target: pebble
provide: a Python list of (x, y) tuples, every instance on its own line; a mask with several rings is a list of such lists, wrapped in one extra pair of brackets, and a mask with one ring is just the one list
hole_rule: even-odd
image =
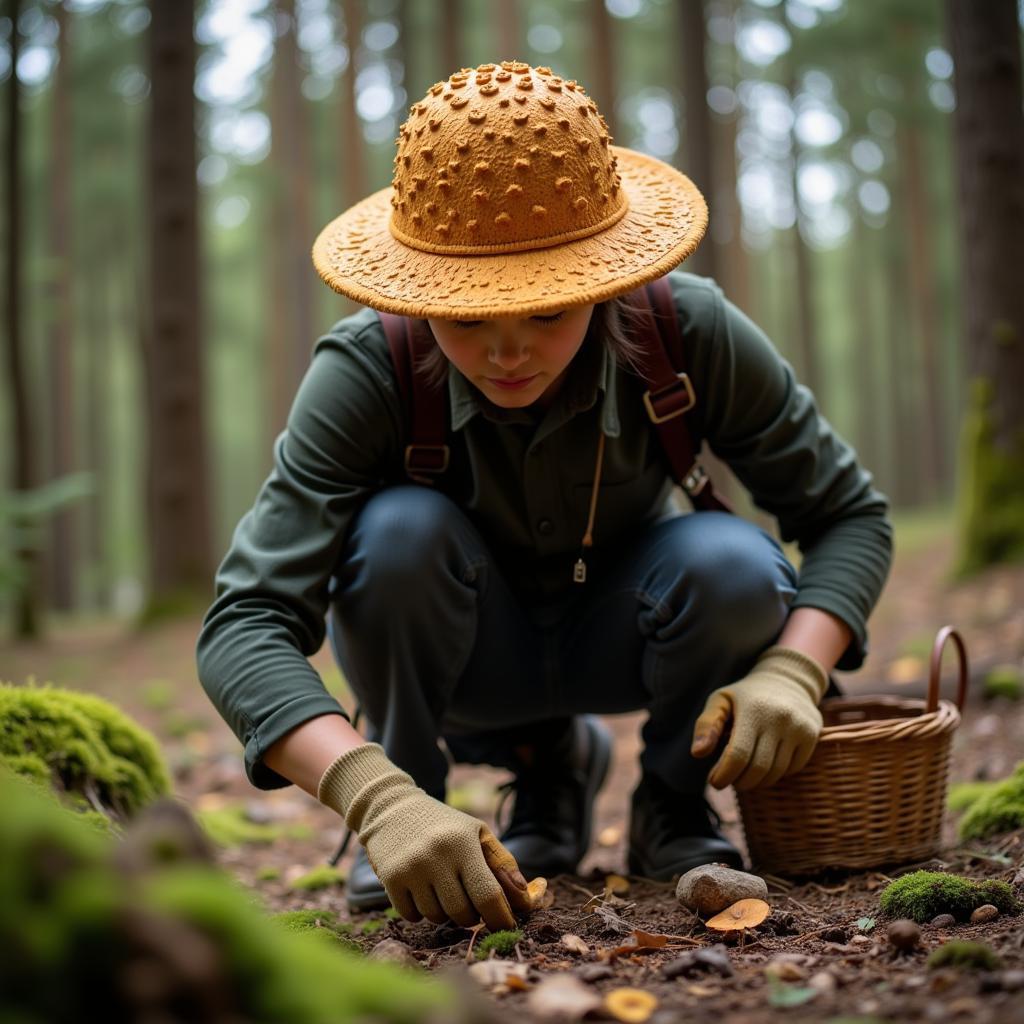
[(850, 938), (850, 930), (844, 927), (836, 926), (824, 930), (821, 934), (822, 940), (841, 944), (846, 944)]
[(912, 950), (918, 946), (921, 936), (920, 928), (914, 921), (907, 919), (901, 919), (892, 922), (888, 927), (887, 934), (890, 943), (899, 950), (906, 952)]
[(704, 917), (716, 914), (742, 899), (759, 899), (768, 902), (768, 891), (766, 881), (759, 876), (717, 864), (709, 864), (696, 867), (682, 875), (677, 885), (676, 896), (682, 905)]
[(972, 924), (986, 923), (995, 919), (999, 916), (999, 911), (994, 905), (988, 904), (977, 907), (972, 913), (970, 919)]
[(388, 938), (378, 943), (369, 954), (368, 958), (396, 963), (411, 967), (418, 967), (419, 964), (408, 945), (395, 939)]
[(930, 925), (937, 927), (953, 927), (956, 923), (955, 919), (952, 914), (944, 913), (937, 916), (931, 920)]
[(584, 982), (592, 983), (609, 978), (614, 977), (614, 972), (611, 967), (605, 964), (596, 964), (592, 963), (582, 965), (574, 969), (573, 973)]
[(835, 991), (838, 983), (836, 977), (828, 971), (819, 971), (810, 977), (808, 981), (808, 986), (813, 989), (822, 994), (829, 994)]
[(691, 976), (709, 971), (727, 977), (733, 974), (732, 963), (724, 946), (720, 943), (706, 948), (690, 950), (664, 965), (661, 969), (662, 978), (671, 979), (681, 976)]

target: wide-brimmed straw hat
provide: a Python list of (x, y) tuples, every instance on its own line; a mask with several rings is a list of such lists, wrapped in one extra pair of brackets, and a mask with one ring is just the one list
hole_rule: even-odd
[(408, 316), (465, 319), (530, 316), (601, 301), (623, 294), (670, 271), (695, 249), (707, 228), (707, 208), (701, 193), (687, 177), (661, 160), (612, 144), (606, 121), (580, 84), (556, 76), (549, 68), (510, 61), (463, 69), (431, 87), (400, 128), (391, 186), (371, 194), (329, 223), (316, 238), (312, 255), (317, 272), (333, 289), (375, 309)]

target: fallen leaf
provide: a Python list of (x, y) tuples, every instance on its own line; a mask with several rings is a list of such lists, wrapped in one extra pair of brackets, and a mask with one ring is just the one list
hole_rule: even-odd
[(530, 984), (520, 974), (509, 974), (505, 982), (506, 987), (510, 990), (517, 991), (526, 991), (531, 988)]
[(856, 921), (856, 926), (860, 931), (867, 932), (873, 929), (876, 924), (876, 919), (869, 917), (862, 917)]
[(817, 989), (809, 987), (800, 987), (787, 985), (777, 979), (769, 978), (769, 990), (768, 1001), (771, 1006), (779, 1008), (797, 1007), (815, 998), (819, 993)]
[(620, 841), (622, 834), (622, 830), (617, 827), (606, 827), (600, 831), (597, 841), (599, 846), (606, 847), (610, 847), (614, 846)]
[(634, 930), (632, 934), (638, 947), (663, 948), (669, 941), (669, 937), (662, 934), (647, 933), (640, 930)]
[(567, 933), (561, 937), (560, 941), (562, 945), (571, 951), (586, 955), (590, 954), (590, 946), (579, 936), (571, 933)]
[(691, 984), (686, 986), (686, 993), (699, 997), (708, 997), (716, 994), (717, 990), (708, 986), (696, 984)]
[(601, 997), (577, 978), (570, 974), (561, 974), (546, 978), (533, 988), (525, 998), (528, 1011), (545, 1020), (573, 1021), (581, 1019), (585, 1014), (602, 1006)]
[(489, 989), (509, 984), (509, 979), (514, 976), (525, 982), (528, 976), (530, 968), (528, 964), (514, 961), (495, 959), (491, 959), (476, 962), (467, 968), (469, 974), (482, 986)]
[(605, 878), (605, 894), (624, 895), (628, 893), (630, 888), (630, 881), (621, 875), (613, 874), (608, 874)]
[(648, 1020), (659, 1004), (657, 998), (652, 994), (640, 989), (625, 987), (609, 991), (604, 1000), (604, 1010), (612, 1016), (626, 1024), (642, 1024)]

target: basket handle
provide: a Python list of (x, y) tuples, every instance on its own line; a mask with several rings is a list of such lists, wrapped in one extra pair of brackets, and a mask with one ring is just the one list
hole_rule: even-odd
[(956, 704), (958, 709), (962, 711), (965, 701), (968, 682), (968, 665), (965, 645), (959, 632), (947, 624), (938, 631), (932, 650), (930, 662), (930, 673), (927, 706), (928, 713), (934, 712), (938, 705), (942, 658), (947, 642), (952, 638), (958, 654), (959, 673)]

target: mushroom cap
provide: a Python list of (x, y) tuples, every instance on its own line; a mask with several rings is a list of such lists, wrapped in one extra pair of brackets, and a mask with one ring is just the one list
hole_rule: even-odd
[(628, 987), (621, 987), (608, 992), (604, 1000), (604, 1009), (613, 1017), (628, 1024), (643, 1024), (660, 1004), (656, 996), (644, 990)]
[(770, 912), (770, 905), (762, 899), (744, 899), (738, 901), (704, 923), (707, 928), (718, 931), (736, 931), (757, 926), (767, 918)]
[(546, 902), (548, 883), (546, 878), (539, 876), (529, 881), (527, 887), (527, 891), (530, 902), (533, 909), (538, 909), (548, 905), (550, 901)]

